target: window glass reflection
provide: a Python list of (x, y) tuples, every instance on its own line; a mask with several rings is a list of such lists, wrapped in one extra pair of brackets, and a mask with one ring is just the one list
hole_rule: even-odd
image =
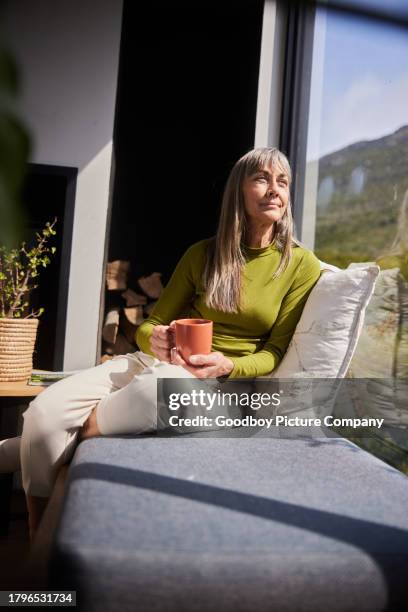
[(342, 267), (357, 261), (372, 261), (387, 251), (393, 243), (397, 232), (398, 216), (408, 184), (408, 104), (408, 30), (336, 12), (319, 10), (316, 23), (308, 144), (305, 207), (300, 233), (304, 241), (313, 247), (320, 258)]
[(319, 259), (343, 268), (359, 266), (366, 262), (376, 262), (381, 269), (350, 366), (346, 377), (360, 379), (376, 379), (369, 394), (359, 394), (351, 400), (350, 409), (360, 416), (384, 416), (385, 422), (380, 434), (373, 432), (371, 437), (354, 441), (408, 474), (408, 407), (405, 395), (398, 386), (401, 379), (408, 379), (408, 36), (408, 28), (355, 15), (320, 8), (317, 12), (314, 37), (304, 201), (302, 214), (297, 221), (298, 235), (309, 248), (313, 248)]

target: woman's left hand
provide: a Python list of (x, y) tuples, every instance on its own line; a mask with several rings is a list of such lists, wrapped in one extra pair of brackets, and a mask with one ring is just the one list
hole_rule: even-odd
[(207, 355), (192, 355), (187, 363), (176, 349), (174, 347), (171, 351), (171, 363), (175, 365), (180, 365), (199, 379), (208, 378), (215, 378), (227, 375), (234, 369), (234, 363), (220, 352), (213, 352)]

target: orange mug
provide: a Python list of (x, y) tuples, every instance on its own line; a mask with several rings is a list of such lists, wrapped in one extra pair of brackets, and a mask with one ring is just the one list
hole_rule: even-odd
[(180, 319), (175, 321), (175, 339), (177, 351), (179, 352), (185, 361), (188, 361), (190, 356), (196, 354), (210, 354), (212, 345), (213, 321), (205, 319)]

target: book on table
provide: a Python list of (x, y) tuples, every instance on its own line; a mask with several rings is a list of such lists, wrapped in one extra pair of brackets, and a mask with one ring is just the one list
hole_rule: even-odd
[(29, 385), (38, 386), (46, 386), (73, 375), (80, 372), (82, 370), (64, 371), (35, 370), (32, 370), (32, 374), (28, 383)]

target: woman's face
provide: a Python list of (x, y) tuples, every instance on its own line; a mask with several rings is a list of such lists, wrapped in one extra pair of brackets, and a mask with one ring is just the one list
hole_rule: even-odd
[(272, 224), (280, 220), (284, 214), (288, 204), (289, 198), (289, 177), (281, 168), (275, 167), (265, 166), (254, 174), (245, 177), (242, 186), (246, 215), (252, 223), (263, 225)]

